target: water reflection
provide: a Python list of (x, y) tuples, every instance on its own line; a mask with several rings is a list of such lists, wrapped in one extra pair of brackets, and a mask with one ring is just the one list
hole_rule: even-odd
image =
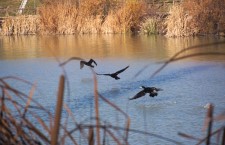
[[(112, 57), (116, 58), (119, 57), (143, 59), (159, 59), (166, 58), (170, 57), (183, 48), (191, 46), (196, 45), (225, 40), (223, 37), (219, 39), (210, 37), (199, 37), (177, 38), (167, 38), (163, 36), (140, 36), (118, 35), (82, 35), (52, 36), (47, 35), (45, 36), (4, 36), (0, 37), (0, 59), (15, 59), (28, 58), (51, 57), (66, 57), (66, 58), (74, 56), (85, 57), (101, 58)], [(212, 46), (214, 47), (205, 48), (204, 51), (206, 50), (220, 51), (225, 52), (225, 45)], [(190, 52), (185, 52), (185, 54), (196, 53), (202, 51), (202, 49), (195, 49)], [(203, 56), (206, 58), (211, 58), (208, 56)]]

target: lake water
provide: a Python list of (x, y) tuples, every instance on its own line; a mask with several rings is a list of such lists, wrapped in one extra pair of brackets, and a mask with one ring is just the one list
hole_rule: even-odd
[[(93, 75), (87, 66), (80, 70), (79, 61), (72, 61), (63, 67), (59, 67), (59, 63), (64, 61), (73, 56), (81, 57), (87, 60), (91, 58), (95, 59), (99, 65), (93, 69), (98, 73), (113, 73), (129, 65), (128, 69), (119, 75), (121, 79), (115, 80), (107, 76), (97, 76), (98, 88), (99, 93), (126, 113), (127, 113), (131, 120), (130, 128), (154, 134), (148, 136), (132, 131), (129, 134), (129, 144), (135, 145), (139, 144), (172, 145), (177, 143), (164, 139), (167, 138), (176, 141), (182, 144), (193, 144), (198, 142), (183, 138), (177, 134), (180, 132), (186, 133), (201, 138), (205, 137), (206, 131), (202, 131), (205, 116), (207, 110), (203, 107), (208, 103), (213, 103), (215, 107), (214, 112), (215, 116), (225, 111), (225, 56), (212, 56), (208, 55), (204, 56), (193, 57), (172, 63), (167, 66), (155, 76), (151, 79), (150, 77), (163, 63), (158, 63), (168, 59), (183, 48), (191, 46), (213, 42), (218, 42), (225, 41), (225, 38), (198, 37), (184, 38), (166, 38), (162, 36), (138, 36), (116, 35), (83, 35), (77, 36), (70, 35), (66, 36), (10, 36), (0, 37), (0, 77), (11, 76), (16, 76), (36, 84), (37, 88), (33, 97), (37, 101), (53, 113), (55, 109), (59, 77), (65, 70), (68, 80), (66, 84), (66, 89), (64, 102), (68, 105), (75, 117), (78, 123), (89, 123), (93, 121), (90, 118), (95, 116), (94, 103), (94, 86)], [(99, 112), (102, 124), (105, 123), (116, 126), (125, 127), (126, 119), (122, 114), (99, 98)], [(152, 98), (147, 95), (141, 98), (129, 101), (128, 99), (140, 91), (140, 86), (155, 86), (163, 89), (156, 97)], [(208, 47), (192, 49), (191, 51), (185, 51), (183, 55), (205, 52), (225, 52), (225, 44), (221, 45), (215, 45)], [(9, 84), (22, 91), (28, 94), (32, 87), (14, 80), (8, 80)], [(74, 134), (81, 144), (87, 144), (79, 134)], [(212, 129), (214, 130), (221, 126), (222, 122), (215, 122)], [(116, 144), (109, 136), (105, 144)], [(75, 124), (70, 121), (68, 128), (74, 128)], [(63, 121), (67, 113), (63, 109)], [(138, 76), (134, 77), (141, 69), (142, 71)], [(118, 134), (125, 134), (121, 130)], [(42, 118), (47, 120), (43, 114)]]

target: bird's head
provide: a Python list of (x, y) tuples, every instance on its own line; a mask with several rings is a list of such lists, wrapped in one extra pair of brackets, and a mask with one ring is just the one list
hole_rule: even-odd
[(142, 89), (143, 89), (147, 88), (144, 86), (139, 87)]

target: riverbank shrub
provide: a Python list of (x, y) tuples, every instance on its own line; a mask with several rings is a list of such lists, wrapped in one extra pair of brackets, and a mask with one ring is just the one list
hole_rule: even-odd
[(141, 33), (144, 34), (150, 35), (151, 34), (157, 34), (157, 20), (154, 18), (147, 18), (141, 25)]
[(191, 25), (190, 25), (192, 28), (195, 27), (198, 29), (198, 34), (204, 35), (207, 34), (215, 34), (222, 31), (225, 31), (225, 9), (224, 11), (225, 4), (225, 0), (203, 0), (205, 1), (197, 0), (187, 0), (189, 1), (185, 1), (182, 6), (184, 7), (185, 11), (187, 11), (192, 18), (191, 21)]
[(197, 0), (188, 0), (181, 3), (183, 4), (178, 5), (174, 5), (169, 12), (170, 14), (165, 22), (167, 26), (167, 36), (184, 36), (201, 35), (214, 34), (212, 35), (223, 33), (225, 32), (225, 13), (224, 9), (225, 5), (225, 0), (203, 0), (205, 1)]
[(140, 30), (140, 25), (142, 21), (143, 21), (145, 17), (147, 12), (147, 8), (145, 3), (140, 2), (136, 1), (130, 1), (128, 2), (121, 4), (123, 5), (118, 5), (116, 9), (113, 9), (109, 11), (109, 13), (106, 18), (105, 22), (103, 23), (102, 32), (105, 33), (119, 33), (136, 32)]
[(76, 29), (75, 29), (77, 25), (76, 24), (78, 12), (76, 8), (73, 6), (67, 3), (50, 3), (52, 4), (47, 4), (43, 5), (38, 9), (38, 13), (40, 16), (40, 33), (55, 34), (71, 34), (75, 33)]
[(21, 16), (13, 17), (6, 17), (8, 18), (4, 19), (4, 23), (2, 23), (2, 27), (1, 32), (2, 35), (21, 35), (36, 34), (38, 32), (39, 16), (28, 15), (24, 16), (25, 15), (19, 15)]
[(53, 33), (60, 34), (72, 34), (76, 33), (80, 34), (89, 33), (125, 33), (131, 31), (137, 31), (139, 28), (141, 22), (147, 11), (145, 3), (136, 1), (131, 1), (124, 3), (119, 2), (115, 1), (91, 0), (86, 0), (79, 3), (80, 4), (75, 4), (68, 1), (66, 2), (51, 2), (44, 5), (39, 8), (38, 12), (40, 16), (40, 32), (49, 34)]
[(166, 36), (172, 37), (173, 36), (180, 36), (178, 37), (186, 36), (190, 36), (195, 34), (196, 32), (197, 34), (198, 29), (194, 28), (192, 29), (189, 24), (190, 24), (190, 22), (191, 16), (188, 16), (185, 11), (183, 7), (180, 5), (175, 5), (170, 9), (168, 18), (166, 19), (165, 23), (167, 26), (167, 31)]

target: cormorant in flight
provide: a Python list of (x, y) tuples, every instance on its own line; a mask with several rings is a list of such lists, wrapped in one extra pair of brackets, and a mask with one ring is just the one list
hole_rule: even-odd
[(118, 77), (118, 73), (119, 74), (126, 70), (129, 66), (126, 67), (114, 73), (108, 74), (101, 74), (95, 73), (98, 75), (104, 75), (111, 76), (113, 78), (117, 80), (121, 78)]
[(92, 59), (88, 60), (90, 61), (85, 61), (84, 59), (77, 57), (71, 57), (71, 58), (60, 64), (60, 66), (64, 65), (70, 61), (73, 60), (80, 60), (80, 68), (81, 70), (84, 66), (85, 65), (89, 66), (90, 67), (94, 68), (94, 65), (91, 64), (94, 63), (97, 67), (97, 63)]
[(80, 69), (82, 69), (84, 65), (86, 65), (90, 67), (94, 68), (94, 65), (91, 64), (94, 63), (97, 67), (97, 63), (92, 59), (91, 58), (88, 62), (84, 61), (80, 61)]
[(142, 86), (141, 88), (143, 89), (143, 90), (136, 94), (134, 97), (128, 99), (131, 100), (136, 99), (141, 97), (145, 95), (146, 93), (150, 93), (149, 94), (150, 97), (154, 97), (158, 95), (158, 91), (162, 91), (162, 89), (161, 88), (149, 87)]

